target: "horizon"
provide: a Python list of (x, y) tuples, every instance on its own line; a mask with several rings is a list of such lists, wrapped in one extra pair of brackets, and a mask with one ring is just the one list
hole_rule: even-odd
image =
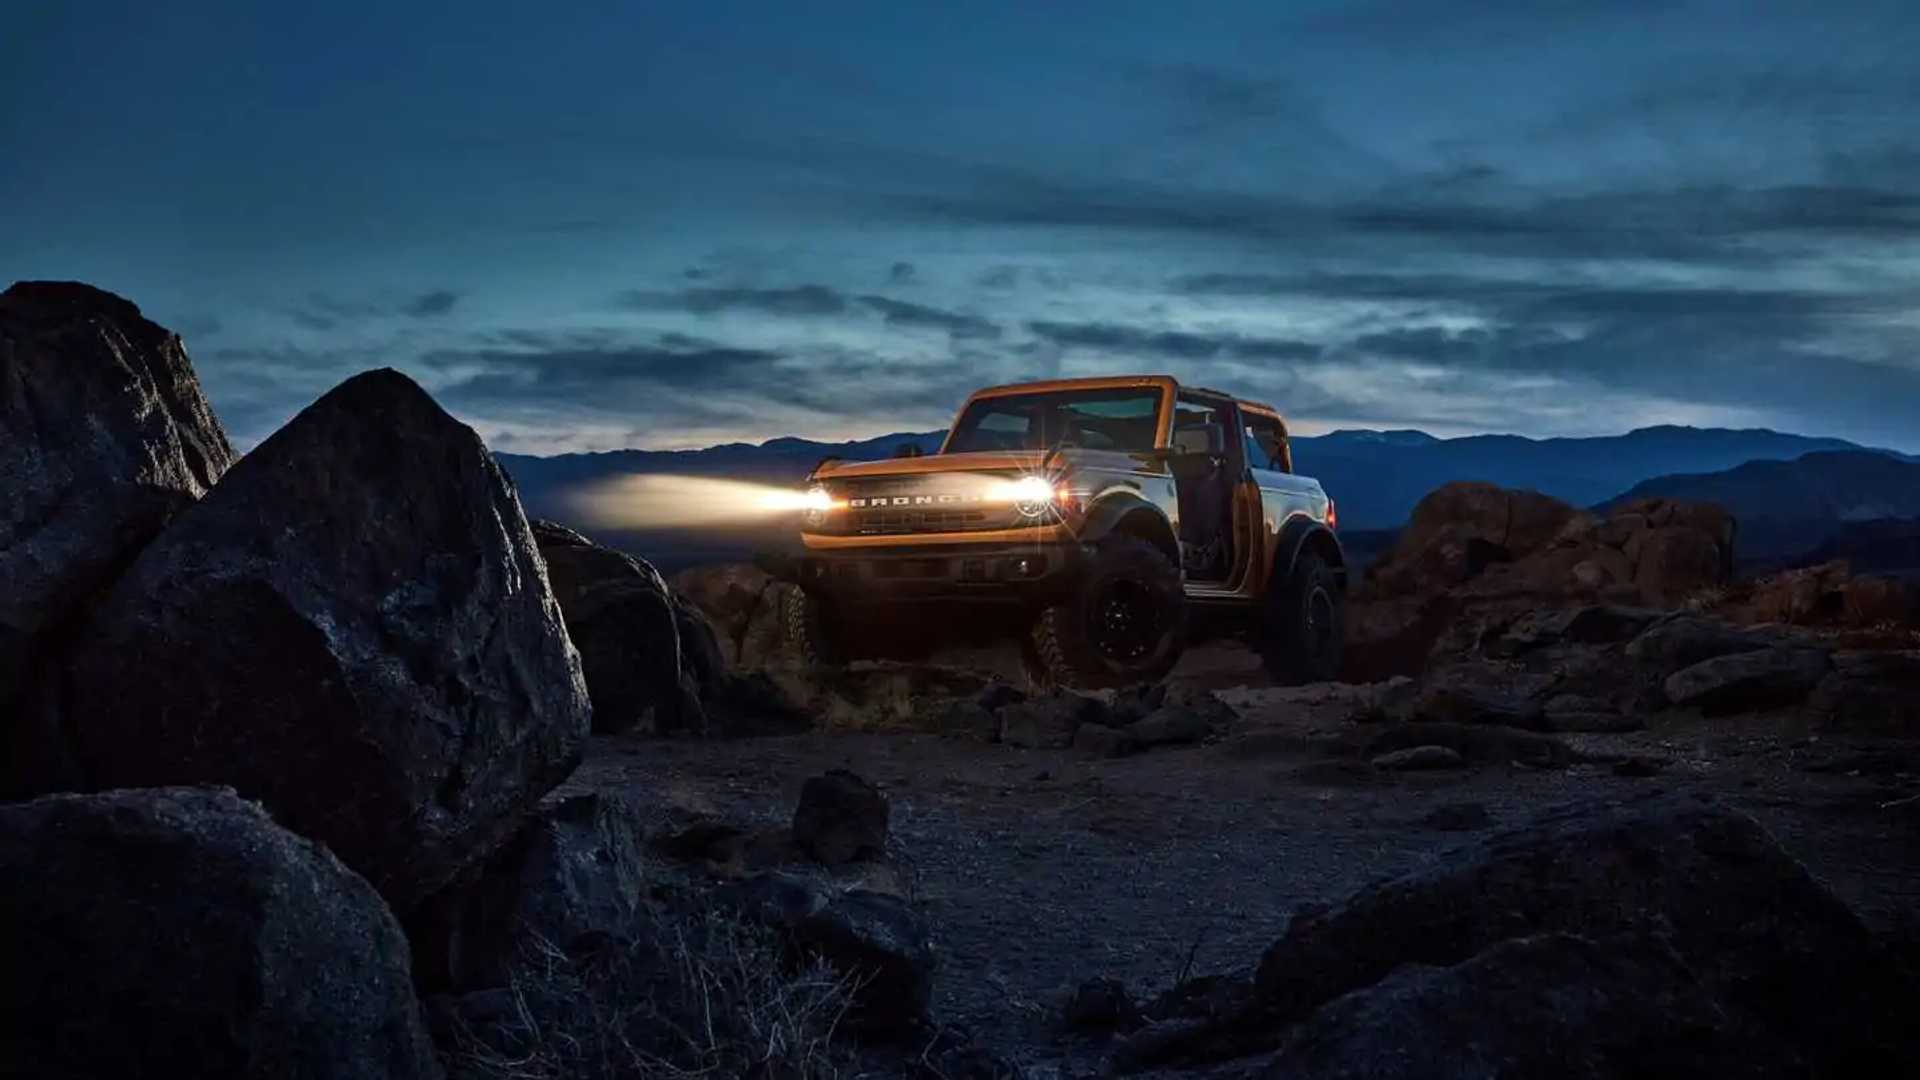
[(875, 428), (936, 428), (975, 385), (1146, 367), (1277, 403), (1302, 434), (1353, 427), (1576, 438), (1659, 424), (1829, 432), (1858, 443), (1920, 453), (1920, 437), (1897, 403), (1920, 401), (1920, 163), (1908, 131), (1920, 103), (1920, 8), (1871, 0), (1815, 6), (1706, 3), (1456, 6), (1433, 2), (1218, 5), (1202, 20), (1158, 4), (974, 5), (963, 15), (867, 2), (815, 13), (750, 1), (543, 12), (478, 0), (455, 19), (358, 0), (308, 10), (188, 3), (29, 6), (0, 45), (0, 118), (14, 167), (0, 166), (0, 279), (81, 279), (123, 295), (183, 336), (237, 444), (251, 445), (354, 370), (398, 367), (504, 452), (703, 446), (796, 430), (838, 441)]

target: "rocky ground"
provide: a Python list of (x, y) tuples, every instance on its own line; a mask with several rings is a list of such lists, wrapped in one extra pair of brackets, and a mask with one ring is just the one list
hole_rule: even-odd
[[(670, 831), (708, 820), (776, 830), (790, 818), (803, 779), (833, 768), (850, 769), (881, 787), (893, 807), (886, 858), (840, 872), (839, 879), (903, 895), (928, 916), (939, 961), (934, 980), (936, 1009), (1042, 1076), (1095, 1074), (1112, 1044), (1104, 1037), (1065, 1029), (1062, 1010), (1083, 981), (1108, 976), (1142, 1000), (1194, 975), (1244, 975), (1306, 905), (1331, 904), (1381, 879), (1445, 862), (1453, 851), (1570, 801), (1635, 799), (1653, 792), (1706, 796), (1753, 816), (1874, 929), (1911, 950), (1920, 940), (1920, 748), (1910, 741), (1814, 735), (1795, 713), (1743, 716), (1735, 724), (1681, 712), (1650, 717), (1645, 731), (1563, 737), (1570, 750), (1593, 759), (1551, 769), (1503, 759), (1406, 772), (1377, 768), (1355, 750), (1368, 695), (1343, 687), (1274, 689), (1246, 664), (1244, 685), (1218, 692), (1238, 718), (1202, 743), (1112, 759), (1070, 749), (1036, 750), (915, 732), (825, 732), (723, 743), (598, 738), (572, 786), (628, 792), (655, 828)], [(1219, 650), (1194, 657), (1185, 670), (1218, 685), (1234, 667), (1232, 654)], [(720, 865), (716, 875), (751, 872), (745, 865)]]
[(702, 567), (672, 580), (559, 524), (531, 521), (481, 440), (399, 372), (356, 375), (237, 460), (178, 340), (120, 298), (74, 283), (26, 283), (0, 300), (0, 583), (0, 922), (11, 936), (0, 978), (0, 1074), (47, 1076), (1005, 1078), (1115, 1075), (1321, 1077), (1897, 1076), (1920, 1071), (1920, 1040), (1908, 1015), (1920, 951), (1920, 595), (1834, 564), (1751, 583), (1730, 578), (1738, 524), (1715, 507), (1648, 500), (1598, 517), (1532, 494), (1463, 483), (1434, 492), (1352, 598), (1348, 682), (1276, 688), (1234, 644), (1196, 646), (1167, 684), (1093, 695), (1027, 684), (1017, 653), (896, 636), (897, 655), (833, 670), (796, 665), (779, 629), (784, 584), (753, 566)]

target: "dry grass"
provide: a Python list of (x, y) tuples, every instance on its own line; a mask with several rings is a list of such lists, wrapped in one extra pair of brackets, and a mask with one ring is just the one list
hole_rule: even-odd
[(458, 1021), (444, 1053), (449, 1076), (461, 1080), (586, 1080), (590, 1078), (657, 1080), (760, 1078), (764, 1080), (834, 1080), (842, 1075), (843, 1058), (833, 1040), (856, 986), (819, 962), (795, 972), (785, 964), (773, 933), (712, 914), (661, 923), (650, 940), (614, 944), (581, 959), (545, 943), (529, 950), (515, 976), (506, 1015)]

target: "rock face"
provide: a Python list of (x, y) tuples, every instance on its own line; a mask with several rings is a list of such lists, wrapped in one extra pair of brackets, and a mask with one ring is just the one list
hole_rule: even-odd
[(1534, 492), (1510, 491), (1479, 482), (1443, 485), (1421, 501), (1395, 546), (1377, 560), (1353, 595), (1348, 620), (1347, 679), (1368, 682), (1399, 674), (1417, 674), (1433, 656), (1487, 618), (1511, 620), (1524, 612), (1585, 606), (1590, 610), (1583, 624), (1542, 628), (1568, 641), (1589, 635), (1627, 633), (1647, 616), (1642, 606), (1671, 606), (1727, 581), (1733, 566), (1734, 521), (1716, 506), (1647, 499), (1616, 508), (1604, 519)]
[[(1322, 1044), (1306, 1057), (1322, 1063), (1306, 1075), (1376, 1075), (1356, 1058), (1326, 1058), (1325, 1040), (1346, 1040), (1352, 1054), (1373, 1055), (1394, 1044), (1356, 1045), (1370, 1027), (1340, 1032), (1346, 1023), (1400, 1014), (1410, 1025), (1389, 1038), (1423, 1044), (1431, 1054), (1463, 1054), (1482, 1044), (1579, 1059), (1588, 1044), (1633, 1031), (1609, 1069), (1596, 1074), (1547, 1068), (1541, 1075), (1660, 1075), (1665, 1031), (1631, 997), (1683, 996), (1685, 1007), (1663, 1010), (1675, 1018), (1718, 1017), (1712, 1035), (1747, 1047), (1777, 1075), (1899, 1073), (1920, 1047), (1902, 1005), (1912, 988), (1865, 927), (1748, 817), (1689, 799), (1656, 796), (1620, 806), (1568, 808), (1459, 852), (1431, 868), (1360, 892), (1336, 908), (1300, 913), (1258, 965), (1255, 1001), (1230, 1023), (1242, 1044), (1284, 1041), (1288, 1027), (1307, 1020), (1305, 1040)], [(1554, 1001), (1526, 1007), (1560, 1050), (1513, 1026), (1509, 1009), (1539, 990), (1529, 971), (1560, 971), (1582, 983), (1552, 981)], [(1542, 935), (1572, 935), (1610, 943), (1599, 952)], [(1465, 1075), (1408, 1064), (1385, 1075)], [(1670, 947), (1685, 975), (1667, 972), (1659, 951)]]
[[(209, 407), (178, 336), (145, 319), (133, 304), (87, 285), (23, 281), (0, 293), (0, 492), (0, 673), (0, 715), (13, 714), (28, 671), (49, 664), (43, 637), (63, 635), (90, 602), (171, 518), (203, 496), (233, 462), (233, 450)], [(49, 749), (40, 733), (0, 730), (0, 749), (12, 742), (9, 765)], [(30, 789), (30, 775), (8, 785)]]
[(578, 662), (514, 491), (475, 433), (446, 414), (417, 386), (397, 372), (375, 370), (340, 384), (235, 465), (210, 495), (185, 512), (144, 552), (94, 613), (69, 673), (70, 725), (87, 780), (98, 787), (221, 782), (263, 802), (289, 827), (327, 844), (403, 913), (470, 862), (496, 848), (577, 760), (590, 712)]
[(884, 858), (888, 836), (889, 806), (881, 792), (851, 771), (837, 769), (805, 781), (792, 823), (793, 841), (812, 858), (830, 867), (859, 860)]
[(548, 948), (572, 959), (584, 956), (608, 941), (633, 941), (646, 930), (642, 906), (646, 891), (641, 832), (630, 807), (616, 797), (596, 793), (548, 799), (501, 850), (429, 901), (409, 921), (408, 930), (415, 947), (415, 978), (432, 989), (464, 992), (506, 986), (515, 965), (537, 965)]
[(531, 525), (572, 642), (578, 650), (592, 706), (594, 732), (623, 733), (644, 725), (656, 732), (678, 728), (702, 729), (705, 724), (696, 674), (684, 674), (679, 628), (682, 617), (662, 577), (647, 562), (596, 544), (575, 531), (551, 522), (537, 521)]
[(159, 789), (49, 798), (0, 807), (0, 878), (33, 886), (0, 888), (0, 918), (10, 942), (0, 976), (0, 1072), (10, 1076), (140, 1076), (356, 1078), (436, 1077), (440, 1074), (410, 982), (408, 944), (380, 896), (323, 848), (277, 827), (258, 806), (219, 789)]

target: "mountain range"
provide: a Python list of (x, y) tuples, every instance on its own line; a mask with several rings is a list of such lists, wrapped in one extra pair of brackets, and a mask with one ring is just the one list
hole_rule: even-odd
[[(1507, 434), (1440, 438), (1415, 430), (1345, 430), (1293, 439), (1296, 470), (1319, 479), (1338, 502), (1344, 529), (1369, 532), (1398, 529), (1423, 494), (1448, 481), (1475, 480), (1544, 492), (1577, 505), (1600, 506), (1622, 498), (1656, 494), (1721, 502), (1742, 519), (1742, 554), (1752, 558), (1780, 560), (1817, 546), (1844, 522), (1920, 516), (1920, 458), (1834, 439), (1765, 430), (1656, 426), (1613, 436), (1535, 439)], [(792, 437), (682, 451), (627, 450), (542, 457), (502, 454), (498, 458), (514, 477), (530, 514), (565, 518), (567, 494), (583, 485), (625, 475), (675, 475), (797, 485), (823, 456), (869, 461), (890, 456), (905, 443), (929, 452), (939, 445), (943, 432), (902, 432), (852, 442), (828, 443)], [(739, 555), (777, 540), (740, 526), (730, 530), (658, 530), (607, 537), (666, 566)]]

